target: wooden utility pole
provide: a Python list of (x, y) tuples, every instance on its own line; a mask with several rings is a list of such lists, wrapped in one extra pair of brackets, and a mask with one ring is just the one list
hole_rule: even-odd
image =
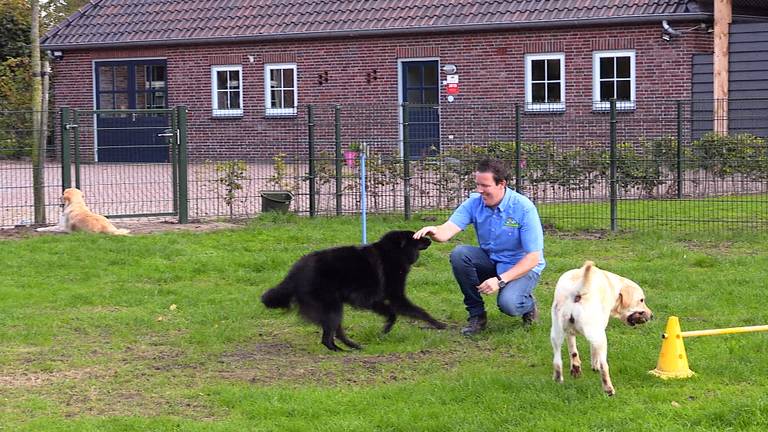
[(30, 1), (32, 9), (31, 26), (31, 62), (33, 87), (32, 92), (32, 125), (31, 153), (33, 169), (33, 184), (34, 224), (45, 224), (45, 216), (44, 179), (43, 175), (44, 155), (44, 148), (40, 146), (42, 125), (42, 80), (39, 35), (39, 0)]
[(713, 114), (714, 120), (714, 132), (724, 135), (728, 133), (728, 109), (729, 87), (729, 39), (730, 25), (732, 21), (732, 0), (715, 0), (714, 5), (714, 55), (713, 80), (714, 110)]

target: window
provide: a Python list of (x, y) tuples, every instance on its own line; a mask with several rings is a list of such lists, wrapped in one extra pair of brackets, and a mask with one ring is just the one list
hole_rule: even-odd
[(595, 52), (593, 58), (593, 109), (602, 111), (610, 108), (610, 99), (615, 98), (617, 102), (617, 109), (624, 110), (630, 110), (635, 108), (635, 51), (612, 51), (610, 52)]
[(526, 111), (533, 112), (541, 111), (542, 112), (561, 111), (565, 110), (565, 61), (564, 54), (534, 54), (525, 56), (525, 83)]
[(139, 108), (152, 109), (159, 109), (166, 108), (166, 65), (148, 64), (149, 65), (137, 66), (135, 71), (136, 79), (136, 106)]
[(265, 111), (266, 115), (296, 115), (297, 111), (297, 85), (296, 81), (297, 69), (295, 64), (267, 64), (265, 67)]
[(242, 95), (243, 91), (242, 86), (242, 66), (214, 66), (212, 69), (212, 104), (214, 116), (242, 116), (243, 112)]

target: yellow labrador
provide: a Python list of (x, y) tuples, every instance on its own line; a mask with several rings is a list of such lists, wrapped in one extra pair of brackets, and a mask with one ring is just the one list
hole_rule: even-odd
[(570, 355), (570, 372), (573, 377), (581, 376), (581, 362), (576, 345), (576, 334), (582, 334), (590, 342), (591, 362), (592, 369), (600, 372), (603, 390), (610, 396), (616, 393), (611, 381), (607, 359), (607, 339), (605, 331), (610, 317), (617, 318), (631, 326), (644, 323), (652, 317), (652, 311), (647, 307), (642, 289), (634, 282), (628, 279), (596, 267), (593, 262), (587, 260), (581, 268), (567, 271), (559, 279), (556, 286), (551, 312), (552, 316), (551, 341), (554, 353), (554, 380), (563, 383), (561, 349), (563, 340), (567, 335), (567, 344)]
[(64, 208), (58, 225), (42, 228), (38, 228), (37, 231), (67, 232), (82, 231), (93, 233), (102, 233), (116, 235), (128, 235), (130, 231), (126, 229), (117, 229), (108, 219), (103, 216), (92, 212), (85, 204), (82, 191), (76, 188), (69, 188), (63, 191), (62, 200), (64, 204)]

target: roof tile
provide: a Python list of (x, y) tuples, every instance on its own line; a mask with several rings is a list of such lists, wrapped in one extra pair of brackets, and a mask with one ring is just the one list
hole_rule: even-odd
[(689, 0), (620, 0), (602, 1), (580, 0), (294, 0), (93, 0), (60, 25), (50, 31), (43, 39), (44, 46), (68, 47), (74, 48), (79, 45), (118, 44), (139, 44), (147, 41), (168, 40), (169, 44), (175, 41), (240, 37), (295, 35), (305, 33), (377, 30), (390, 30), (470, 25), (477, 26), (510, 23), (556, 22), (566, 20), (577, 20), (654, 15), (670, 15), (699, 12), (698, 5)]

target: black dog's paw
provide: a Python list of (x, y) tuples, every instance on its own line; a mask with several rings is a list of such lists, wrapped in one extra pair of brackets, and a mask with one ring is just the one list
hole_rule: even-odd
[(363, 347), (359, 344), (349, 339), (345, 341), (342, 341), (344, 344), (350, 348), (357, 350), (361, 350), (362, 348)]
[(328, 344), (324, 343), (323, 344), (324, 346), (331, 351), (340, 352), (344, 350), (342, 349), (333, 343)]
[(435, 322), (431, 322), (431, 324), (434, 328), (438, 329), (442, 329), (440, 330), (447, 328), (447, 324), (444, 323), (439, 321), (433, 321)]

